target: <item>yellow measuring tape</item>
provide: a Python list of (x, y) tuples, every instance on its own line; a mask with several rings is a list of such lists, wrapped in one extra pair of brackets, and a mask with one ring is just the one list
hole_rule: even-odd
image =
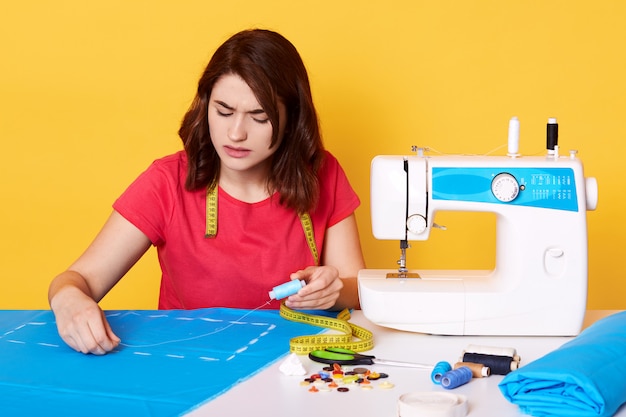
[(217, 234), (218, 202), (217, 190), (217, 186), (211, 188), (207, 188), (206, 203), (206, 226), (205, 237), (210, 238), (215, 238)]
[[(373, 334), (368, 330), (349, 322), (350, 316), (349, 310), (344, 310), (335, 318), (311, 314), (295, 311), (287, 307), (283, 302), (280, 307), (280, 315), (287, 320), (304, 323), (337, 331), (340, 334), (326, 334), (295, 337), (290, 340), (290, 351), (299, 354), (305, 354), (314, 350), (320, 350), (331, 347), (338, 347), (360, 352), (371, 349), (373, 345)], [(215, 238), (217, 234), (218, 200), (217, 186), (207, 189), (206, 202), (206, 223), (205, 238)], [(299, 216), (308, 245), (316, 265), (319, 265), (319, 256), (315, 241), (313, 225), (309, 213), (304, 213)]]
[[(218, 197), (217, 186), (211, 188), (207, 188), (206, 201), (206, 221), (205, 238), (214, 238), (217, 236), (218, 218)], [(315, 265), (319, 265), (319, 256), (315, 242), (314, 231), (311, 218), (308, 212), (299, 215), (307, 243), (314, 259)]]
[(373, 336), (372, 332), (364, 328), (349, 322), (350, 317), (350, 313), (348, 309), (343, 310), (336, 318), (310, 314), (292, 310), (283, 303), (281, 303), (280, 310), (281, 317), (291, 321), (304, 323), (337, 331), (340, 334), (330, 334), (310, 335), (295, 337), (290, 340), (290, 351), (297, 354), (304, 354), (316, 350), (322, 350), (331, 347), (337, 347), (345, 349), (349, 349), (357, 352), (369, 350), (374, 346)]
[(308, 245), (315, 262), (315, 265), (318, 266), (319, 264), (319, 257), (315, 241), (314, 235), (314, 231), (311, 219), (309, 213), (304, 213), (299, 216), (305, 235)]

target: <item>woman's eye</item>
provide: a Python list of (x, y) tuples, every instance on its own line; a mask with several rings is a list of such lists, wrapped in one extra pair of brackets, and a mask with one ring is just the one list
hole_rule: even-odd
[(216, 109), (217, 115), (225, 117), (230, 116), (234, 113), (231, 112), (228, 112), (222, 111), (218, 109)]
[(260, 124), (264, 124), (268, 122), (269, 122), (269, 118), (253, 118), (254, 121)]

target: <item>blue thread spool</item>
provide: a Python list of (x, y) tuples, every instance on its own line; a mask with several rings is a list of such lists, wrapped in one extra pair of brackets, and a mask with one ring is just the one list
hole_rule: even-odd
[(469, 362), (482, 364), (490, 368), (492, 374), (505, 375), (518, 368), (519, 363), (512, 357), (497, 355), (491, 355), (475, 353), (465, 353), (463, 356), (463, 362)]
[(297, 293), (300, 289), (306, 285), (305, 281), (296, 279), (280, 285), (273, 288), (273, 290), (269, 292), (269, 296), (270, 300), (274, 299), (279, 300), (285, 298), (289, 296)]
[(441, 384), (441, 379), (444, 374), (452, 369), (451, 365), (447, 362), (443, 361), (439, 361), (435, 366), (431, 374), (431, 379), (433, 383), (437, 384)]
[(441, 378), (441, 385), (446, 389), (453, 389), (469, 382), (472, 378), (472, 373), (471, 369), (465, 366), (446, 372)]

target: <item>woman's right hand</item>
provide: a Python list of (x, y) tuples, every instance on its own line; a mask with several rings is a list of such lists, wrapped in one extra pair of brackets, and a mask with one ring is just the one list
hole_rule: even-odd
[(86, 354), (90, 353), (98, 355), (102, 355), (115, 349), (120, 344), (120, 339), (112, 330), (103, 312), (95, 301), (77, 287), (68, 285), (58, 291), (50, 302), (51, 307), (55, 315), (59, 335), (70, 347), (79, 352)]
[(120, 338), (114, 334), (103, 312), (97, 304), (146, 251), (151, 243), (147, 236), (114, 210), (100, 232), (84, 253), (71, 265), (69, 269), (58, 276), (51, 282), (48, 296), (51, 307), (55, 315), (59, 334), (68, 345), (79, 352), (102, 355), (115, 349), (120, 344)]

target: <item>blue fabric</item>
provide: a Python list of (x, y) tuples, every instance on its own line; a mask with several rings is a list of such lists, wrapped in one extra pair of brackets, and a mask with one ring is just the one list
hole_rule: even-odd
[(581, 334), (558, 349), (506, 376), (498, 386), (508, 401), (518, 405), (523, 413), (535, 416), (583, 417), (592, 416), (606, 417), (614, 415), (621, 405), (626, 402), (626, 311), (602, 319), (585, 330)]
[(104, 356), (84, 355), (67, 347), (58, 335), (53, 314), (49, 311), (0, 311), (0, 416), (44, 415), (49, 416), (172, 416), (184, 414), (255, 374), (289, 353), (289, 340), (293, 337), (321, 332), (321, 328), (285, 320), (274, 310), (249, 311), (232, 309), (203, 309), (198, 310), (144, 311), (110, 311), (106, 313), (111, 326), (125, 345)]

